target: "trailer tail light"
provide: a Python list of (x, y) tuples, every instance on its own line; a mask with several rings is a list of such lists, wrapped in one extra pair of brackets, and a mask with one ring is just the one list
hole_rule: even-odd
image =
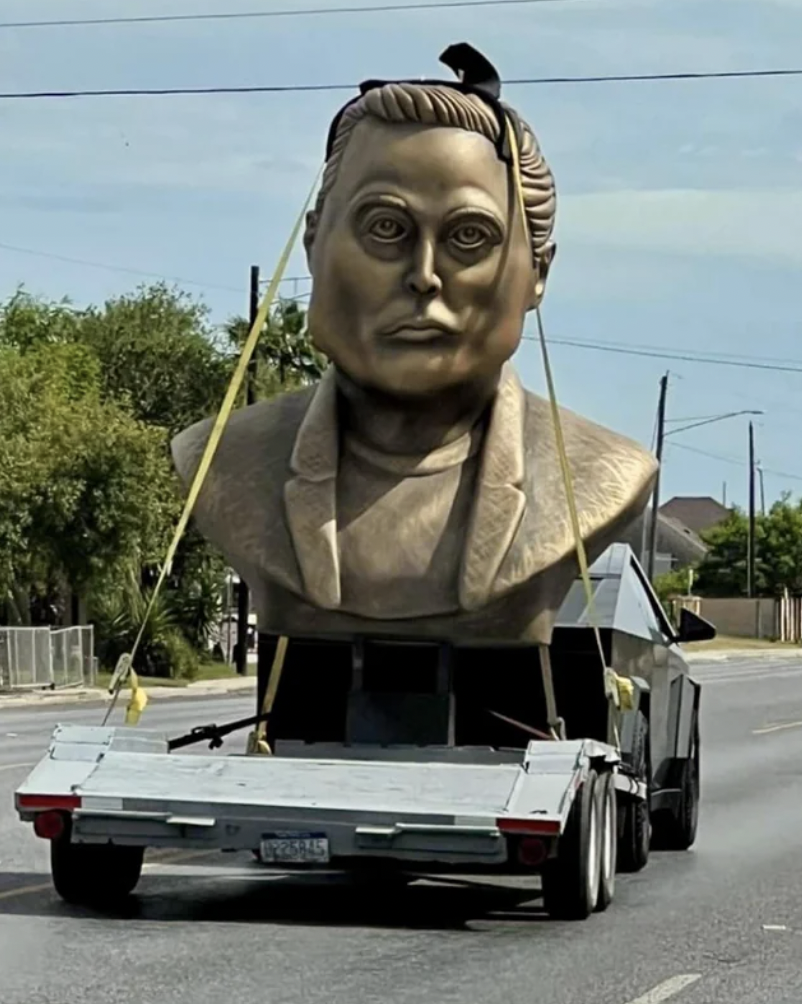
[(561, 834), (561, 825), (560, 820), (502, 817), (496, 820), (496, 826), (503, 835), (511, 836), (555, 837)]
[(518, 841), (517, 856), (520, 864), (526, 867), (532, 868), (536, 868), (543, 864), (547, 857), (547, 849), (546, 845), (542, 839), (536, 837), (524, 836)]
[(66, 812), (71, 812), (81, 807), (81, 797), (77, 795), (51, 795), (29, 794), (19, 794), (17, 798), (17, 807), (21, 810), (58, 810)]
[(60, 839), (64, 834), (67, 828), (67, 818), (64, 812), (60, 810), (48, 810), (37, 814), (34, 820), (34, 831), (37, 836), (43, 839), (54, 841)]

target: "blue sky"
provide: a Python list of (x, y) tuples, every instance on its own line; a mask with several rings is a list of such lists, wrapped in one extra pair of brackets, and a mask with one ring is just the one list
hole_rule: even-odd
[[(557, 256), (543, 315), (549, 337), (611, 344), (646, 351), (704, 352), (802, 367), (799, 279), (802, 259), (802, 78), (509, 87), (504, 96), (533, 123), (558, 185)], [(218, 321), (245, 309), (248, 268), (253, 261), (269, 276), (318, 167), (328, 121), (348, 93), (0, 101), (0, 243), (57, 257), (0, 249), (0, 298), (23, 282), (32, 292), (96, 302), (137, 285), (137, 275), (58, 260), (58, 256), (192, 280), (185, 288), (204, 297)], [(441, 74), (437, 56), (449, 42), (467, 40), (484, 50), (506, 78), (774, 68), (801, 65), (802, 0), (567, 0), (522, 6), (131, 26), (0, 31), (0, 91), (94, 88), (272, 84), (352, 83), (368, 77)], [(783, 491), (802, 492), (802, 466), (797, 429), (802, 419), (802, 374), (754, 370), (555, 345), (552, 351), (560, 402), (650, 445), (660, 375), (670, 369), (669, 414), (673, 420), (755, 408), (757, 454), (764, 467), (767, 502)], [(745, 504), (747, 419), (737, 418), (668, 439), (663, 494), (708, 494)], [(4, 0), (0, 21), (342, 5), (332, 0)], [(543, 390), (537, 345), (527, 342), (516, 361), (528, 387)], [(305, 275), (304, 257), (296, 252), (288, 274)]]

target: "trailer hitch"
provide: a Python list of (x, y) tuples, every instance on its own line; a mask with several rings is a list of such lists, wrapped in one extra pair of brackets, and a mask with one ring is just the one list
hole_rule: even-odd
[(209, 749), (214, 749), (222, 747), (224, 738), (233, 732), (256, 725), (269, 719), (270, 713), (263, 713), (220, 725), (210, 724), (195, 727), (188, 733), (168, 741), (168, 748), (169, 752), (202, 742), (209, 741)]

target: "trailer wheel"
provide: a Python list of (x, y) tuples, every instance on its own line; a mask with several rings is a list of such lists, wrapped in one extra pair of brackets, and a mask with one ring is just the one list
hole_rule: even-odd
[(600, 832), (600, 865), (598, 898), (596, 906), (596, 912), (603, 912), (609, 907), (614, 897), (617, 860), (617, 843), (618, 827), (616, 801), (616, 792), (613, 772), (608, 772), (600, 777), (596, 786)]
[(676, 810), (663, 810), (655, 814), (653, 845), (659, 850), (688, 851), (695, 841), (698, 827), (700, 792), (700, 741), (698, 719), (694, 723), (690, 756), (680, 762), (678, 785), (680, 792), (679, 803)]
[(597, 773), (591, 769), (586, 779), (577, 792), (569, 816), (565, 831), (558, 842), (557, 856), (548, 863), (542, 874), (543, 899), (545, 908), (552, 918), (564, 920), (585, 920), (593, 913), (598, 903), (600, 880), (601, 852), (599, 805), (596, 789)]
[(64, 901), (71, 904), (100, 907), (110, 907), (122, 901), (134, 891), (141, 876), (145, 848), (107, 844), (103, 845), (71, 843), (69, 832), (60, 838), (51, 842), (51, 873), (55, 890)]
[(631, 758), (631, 765), (638, 780), (644, 782), (647, 787), (647, 798), (643, 800), (628, 799), (619, 806), (618, 870), (625, 873), (633, 873), (641, 871), (648, 862), (652, 837), (652, 827), (648, 792), (650, 785), (650, 774), (648, 748), (648, 722), (642, 712), (638, 712), (635, 720)]

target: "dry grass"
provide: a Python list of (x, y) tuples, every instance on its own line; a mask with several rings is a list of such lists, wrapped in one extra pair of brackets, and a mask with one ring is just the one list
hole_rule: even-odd
[(686, 650), (696, 652), (706, 651), (741, 650), (784, 650), (794, 648), (800, 648), (800, 646), (787, 642), (776, 642), (766, 639), (749, 638), (721, 635), (711, 641), (691, 643), (681, 646)]

